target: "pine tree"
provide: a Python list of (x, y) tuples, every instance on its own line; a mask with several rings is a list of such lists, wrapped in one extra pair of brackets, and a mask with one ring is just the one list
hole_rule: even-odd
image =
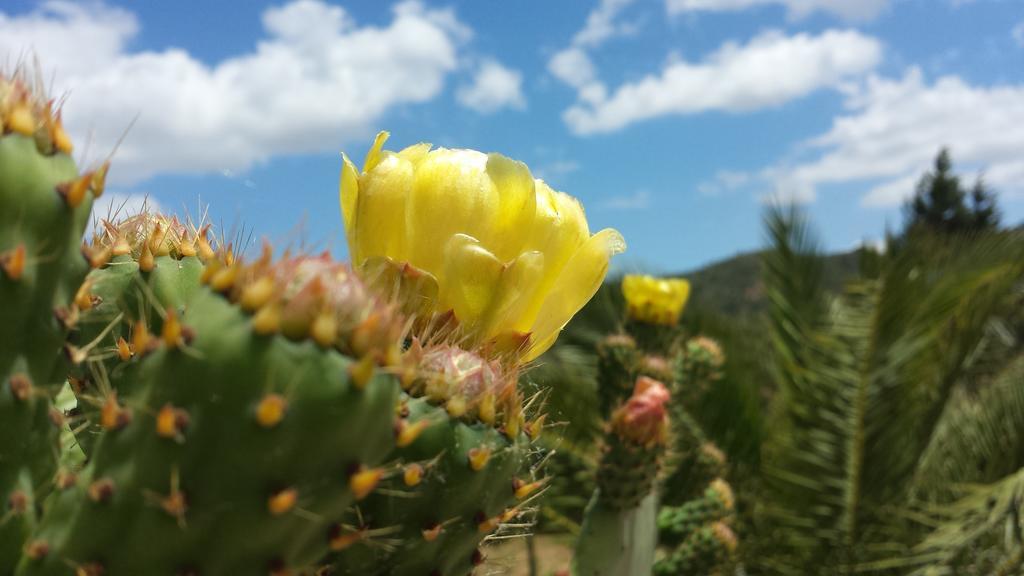
[(986, 188), (983, 180), (979, 177), (970, 193), (964, 188), (959, 177), (953, 171), (949, 149), (943, 148), (936, 157), (933, 170), (927, 173), (919, 180), (914, 197), (905, 205), (906, 221), (905, 234), (923, 231), (946, 235), (978, 232), (998, 228), (999, 214), (994, 194)]

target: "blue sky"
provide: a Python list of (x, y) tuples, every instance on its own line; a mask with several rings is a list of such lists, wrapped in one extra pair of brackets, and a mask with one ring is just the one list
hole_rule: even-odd
[(0, 61), (11, 63), (34, 51), (57, 94), (66, 94), (65, 116), (84, 164), (99, 162), (118, 144), (108, 202), (136, 202), (147, 195), (165, 209), (195, 211), (206, 204), (213, 219), (229, 228), (243, 224), (272, 239), (346, 253), (337, 205), (339, 150), (361, 159), (377, 129), (392, 132), (391, 149), (421, 141), (500, 152), (527, 162), (535, 174), (584, 201), (592, 228), (617, 227), (630, 245), (618, 266), (662, 272), (684, 270), (762, 245), (761, 215), (767, 198), (797, 199), (811, 211), (828, 248), (838, 250), (880, 238), (886, 225), (900, 224), (899, 205), (941, 145), (949, 145), (958, 169), (972, 178), (981, 171), (998, 194), (1008, 222), (1024, 220), (1024, 0), (674, 0), (367, 2), (276, 1), (14, 2), (0, 6)]

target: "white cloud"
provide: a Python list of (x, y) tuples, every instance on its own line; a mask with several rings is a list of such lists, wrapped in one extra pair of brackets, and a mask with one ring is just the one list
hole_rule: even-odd
[(636, 31), (636, 25), (629, 23), (617, 21), (623, 9), (632, 4), (634, 0), (600, 0), (598, 6), (589, 13), (585, 26), (573, 37), (573, 45), (579, 47), (595, 47), (614, 37), (632, 34)]
[(648, 190), (644, 189), (639, 189), (628, 195), (614, 196), (605, 200), (600, 204), (604, 209), (619, 210), (642, 210), (647, 208), (651, 205), (652, 196)]
[(504, 108), (525, 109), (526, 101), (522, 91), (522, 75), (519, 71), (507, 68), (495, 60), (485, 60), (478, 68), (471, 84), (460, 87), (457, 93), (457, 98), (460, 103), (467, 107), (484, 114), (492, 113)]
[(849, 30), (829, 30), (817, 36), (802, 34), (787, 36), (775, 31), (761, 34), (744, 45), (729, 42), (699, 64), (678, 60), (668, 63), (659, 75), (650, 75), (638, 81), (622, 85), (606, 98), (577, 102), (564, 113), (564, 119), (575, 134), (587, 134), (616, 131), (636, 122), (660, 116), (690, 114), (712, 110), (747, 111), (779, 105), (821, 88), (834, 87), (875, 67), (881, 59), (882, 47), (876, 39)]
[(533, 172), (536, 177), (548, 180), (553, 180), (577, 171), (581, 168), (579, 163), (571, 160), (559, 160), (538, 166)]
[(867, 207), (894, 207), (912, 194), (917, 178), (930, 168), (939, 147), (950, 146), (955, 170), (964, 175), (982, 172), (988, 185), (1005, 196), (1024, 196), (1024, 164), (1020, 151), (1024, 149), (1024, 84), (985, 86), (973, 86), (956, 76), (943, 76), (929, 85), (919, 68), (912, 68), (900, 79), (873, 77), (847, 94), (846, 113), (834, 119), (830, 130), (801, 144), (798, 148), (809, 153), (810, 158), (801, 162), (773, 166), (762, 171), (762, 178), (777, 185), (802, 190), (805, 197), (822, 185), (862, 182), (872, 186), (861, 201)]
[(389, 108), (427, 101), (440, 94), (447, 76), (456, 69), (459, 49), (471, 34), (449, 10), (428, 9), (415, 0), (397, 4), (391, 21), (385, 26), (357, 25), (345, 10), (318, 0), (297, 0), (263, 12), (265, 35), (252, 50), (208, 66), (181, 49), (137, 52), (127, 48), (140, 29), (136, 17), (125, 10), (94, 4), (87, 6), (65, 1), (47, 1), (32, 13), (16, 16), (0, 14), (0, 61), (14, 62), (30, 51), (38, 54), (45, 73), (55, 72), (55, 94), (69, 92), (64, 118), (80, 146), (91, 136), (93, 155), (101, 155), (112, 149), (135, 115), (139, 117), (119, 149), (110, 175), (115, 182), (133, 182), (160, 172), (239, 170), (275, 155), (337, 150), (345, 140), (366, 135)]
[(580, 99), (586, 102), (596, 103), (605, 99), (607, 90), (603, 83), (599, 80), (597, 71), (587, 51), (595, 49), (613, 37), (629, 35), (635, 32), (639, 28), (636, 24), (619, 21), (621, 12), (636, 0), (601, 0), (595, 8), (589, 13), (584, 27), (574, 35), (571, 45), (554, 54), (548, 62), (548, 71), (557, 79), (575, 89)]
[(1024, 48), (1024, 21), (1021, 22), (1014, 26), (1011, 31), (1011, 35), (1014, 40), (1019, 47)]
[(911, 174), (886, 181), (871, 188), (861, 201), (862, 205), (868, 207), (890, 207), (899, 205), (914, 195), (915, 190), (920, 174)]
[(549, 60), (548, 67), (549, 72), (557, 78), (572, 87), (581, 88), (596, 80), (596, 70), (589, 56), (582, 48), (570, 47), (558, 52)]
[(739, 189), (751, 183), (753, 179), (752, 175), (746, 172), (729, 170), (718, 170), (712, 179), (699, 183), (696, 190), (701, 194), (707, 196), (716, 196)]
[(779, 5), (785, 8), (791, 20), (803, 18), (817, 11), (825, 12), (847, 20), (866, 21), (878, 16), (889, 4), (889, 0), (666, 0), (666, 8), (670, 14), (705, 11), (724, 12), (738, 11), (765, 5)]

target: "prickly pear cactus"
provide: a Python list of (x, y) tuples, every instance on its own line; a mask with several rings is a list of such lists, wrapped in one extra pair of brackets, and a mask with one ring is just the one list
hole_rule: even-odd
[(75, 301), (80, 311), (78, 321), (69, 338), (67, 349), (73, 362), (69, 379), (78, 401), (72, 421), (77, 440), (87, 454), (91, 453), (92, 445), (102, 430), (100, 416), (107, 397), (126, 394), (125, 383), (131, 381), (136, 363), (126, 362), (136, 354), (145, 353), (140, 346), (154, 341), (147, 336), (161, 333), (167, 313), (176, 316), (183, 312), (185, 302), (198, 290), (204, 262), (215, 256), (207, 237), (207, 227), (199, 229), (145, 210), (115, 222), (103, 220), (86, 250), (102, 256), (101, 265), (91, 271), (78, 291)]
[(377, 492), (356, 507), (348, 531), (339, 541), (333, 565), (339, 574), (409, 574), (460, 575), (468, 573), (485, 558), (479, 544), (493, 534), (506, 533), (543, 483), (534, 479), (532, 438), (538, 435), (542, 419), (523, 424), (521, 400), (516, 391), (517, 370), (445, 343), (425, 350), (415, 341), (403, 360), (410, 367), (396, 425), (398, 445), (389, 459), (399, 462)]
[(67, 326), (76, 313), (73, 301), (76, 289), (88, 269), (78, 248), (94, 198), (102, 193), (106, 167), (80, 175), (71, 156), (72, 142), (62, 128), (59, 111), (21, 73), (9, 77), (0, 72), (0, 507), (0, 573), (8, 573), (21, 552), (25, 536), (35, 522), (35, 510), (52, 483), (57, 461), (57, 441), (63, 415), (53, 410), (52, 399), (64, 382), (59, 354)]
[(379, 466), (395, 443), (394, 416), (399, 388), (397, 379), (377, 367), (395, 359), (400, 323), (389, 306), (372, 297), (346, 267), (324, 258), (298, 257), (271, 263), (268, 255), (251, 266), (217, 257), (209, 260), (202, 276), (207, 285), (190, 299), (183, 314), (165, 308), (161, 332), (133, 338), (135, 354), (123, 362), (138, 364), (131, 386), (104, 398), (100, 420), (103, 429), (86, 468), (75, 476), (65, 476), (19, 567), (19, 575), (67, 574), (70, 566), (84, 574), (255, 574), (310, 569), (327, 553), (338, 522), (352, 505), (373, 491), (384, 472)]

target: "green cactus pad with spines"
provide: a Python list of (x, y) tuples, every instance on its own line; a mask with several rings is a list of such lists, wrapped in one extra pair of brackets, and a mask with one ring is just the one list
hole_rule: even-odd
[[(375, 531), (383, 533), (382, 540), (395, 542), (389, 546), (382, 546), (371, 537), (335, 555), (333, 563), (338, 574), (436, 575), (441, 576), (468, 574), (479, 559), (478, 546), (502, 521), (500, 517), (522, 502), (516, 497), (513, 478), (530, 481), (530, 445), (524, 433), (513, 442), (492, 426), (480, 422), (472, 423), (450, 417), (443, 407), (433, 405), (424, 398), (407, 398), (404, 404), (408, 411), (407, 421), (411, 426), (424, 419), (430, 423), (411, 444), (396, 450), (387, 460), (419, 465), (423, 468), (422, 480), (414, 486), (406, 486), (402, 473), (393, 474), (377, 493), (358, 505), (359, 516), (370, 535)], [(478, 471), (471, 466), (472, 455), (484, 449), (490, 454)], [(488, 521), (496, 525), (482, 527)], [(441, 527), (434, 535), (429, 531)], [(350, 525), (359, 521), (349, 518)]]
[(674, 402), (670, 405), (671, 423), (671, 449), (665, 459), (662, 484), (663, 503), (674, 505), (698, 496), (710, 481), (724, 473), (724, 457), (708, 439), (701, 426), (681, 403)]
[[(77, 328), (71, 335), (72, 344), (84, 352), (85, 359), (71, 370), (75, 391), (79, 401), (75, 413), (80, 420), (75, 422), (76, 438), (86, 454), (91, 453), (91, 447), (100, 431), (98, 417), (104, 398), (113, 392), (123, 397), (131, 392), (124, 383), (130, 382), (134, 366), (119, 356), (117, 344), (120, 338), (130, 343), (132, 327), (141, 320), (152, 333), (159, 334), (163, 324), (163, 311), (170, 310), (180, 314), (185, 303), (199, 287), (204, 264), (192, 249), (186, 256), (178, 248), (182, 239), (177, 230), (164, 232), (164, 241), (169, 245), (165, 255), (154, 256), (150, 270), (140, 269), (141, 244), (149, 241), (145, 228), (152, 228), (153, 223), (159, 222), (164, 226), (180, 227), (176, 222), (157, 215), (143, 213), (109, 226), (124, 242), (121, 254), (116, 255), (105, 265), (90, 272), (83, 287), (88, 291), (81, 296), (96, 304), (81, 312)], [(116, 241), (108, 230), (93, 243), (99, 249), (113, 247)]]
[[(0, 573), (8, 573), (22, 552), (25, 534), (33, 527), (38, 502), (50, 490), (58, 459), (58, 440), (62, 417), (53, 410), (52, 400), (64, 381), (59, 353), (66, 329), (55, 317), (55, 311), (69, 310), (74, 293), (88, 269), (78, 250), (92, 204), (91, 179), (82, 180), (69, 153), (71, 144), (50, 108), (18, 78), (9, 78), (0, 73), (0, 508)], [(81, 182), (70, 202), (58, 190), (77, 180)]]
[[(68, 574), (71, 566), (101, 565), (107, 575), (130, 574), (174, 575), (193, 570), (200, 574), (267, 574), (273, 568), (304, 569), (312, 566), (327, 552), (329, 528), (356, 500), (348, 482), (356, 467), (378, 465), (393, 447), (393, 417), (399, 389), (397, 381), (381, 371), (360, 388), (350, 373), (353, 360), (309, 340), (293, 341), (279, 335), (257, 335), (253, 329), (253, 318), (217, 294), (203, 289), (192, 298), (181, 321), (195, 336), (185, 347), (162, 347), (141, 359), (132, 394), (125, 399), (124, 408), (132, 410), (132, 418), (121, 428), (104, 431), (76, 485), (58, 494), (33, 540), (48, 544), (50, 552), (41, 560), (23, 559), (19, 575)], [(187, 416), (175, 438), (159, 434), (159, 415), (167, 405)], [(287, 400), (281, 420), (260, 420), (260, 403), (274, 395)], [(270, 504), (273, 497), (294, 489), (295, 503)]]
[(690, 576), (718, 574), (727, 574), (723, 566), (728, 563), (734, 552), (737, 544), (735, 534), (724, 522), (719, 521), (702, 527), (690, 534), (688, 538), (669, 554), (655, 562), (653, 572), (655, 576)]
[(597, 346), (598, 356), (598, 389), (601, 402), (602, 415), (606, 417), (622, 402), (631, 394), (636, 375), (636, 367), (640, 354), (634, 339), (627, 334), (613, 334), (604, 338)]
[(719, 479), (709, 485), (702, 496), (689, 501), (679, 506), (664, 506), (658, 513), (659, 540), (664, 545), (678, 544), (702, 526), (721, 520), (725, 520), (731, 517), (733, 513), (733, 494), (728, 484)]
[(652, 490), (658, 474), (660, 457), (664, 450), (663, 446), (645, 447), (622, 439), (614, 435), (607, 435), (599, 469), (597, 475), (597, 484), (602, 494), (602, 499), (608, 506), (619, 509), (633, 508)]

